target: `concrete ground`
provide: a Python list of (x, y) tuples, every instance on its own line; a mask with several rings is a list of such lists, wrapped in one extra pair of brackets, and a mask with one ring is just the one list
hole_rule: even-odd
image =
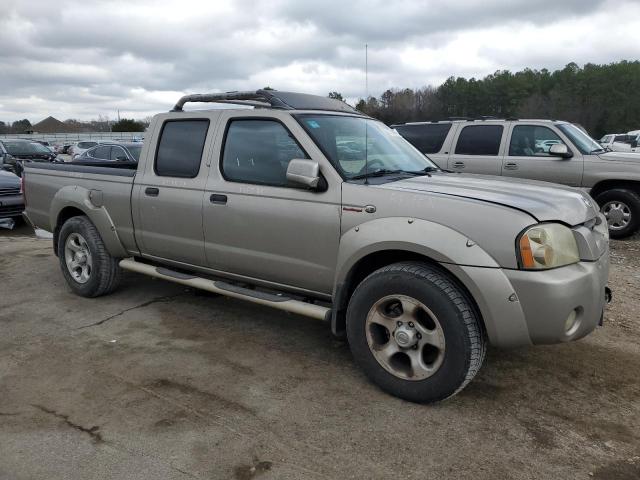
[(95, 300), (73, 296), (63, 280), (49, 240), (35, 239), (25, 226), (15, 231), (0, 233), (0, 479), (306, 479), (326, 478), (503, 479), (639, 479), (640, 475), (640, 265), (639, 241), (613, 242), (611, 283), (615, 302), (606, 313), (605, 326), (583, 340), (570, 344), (505, 351), (490, 350), (483, 368), (474, 381), (457, 397), (435, 406), (413, 405), (382, 393), (353, 365), (347, 345), (331, 337), (328, 326), (313, 320), (131, 274), (116, 293)]

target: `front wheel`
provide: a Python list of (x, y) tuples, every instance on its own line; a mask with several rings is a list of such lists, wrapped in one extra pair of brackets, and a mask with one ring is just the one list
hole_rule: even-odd
[(76, 216), (67, 220), (60, 229), (57, 248), (61, 269), (66, 281), (76, 294), (87, 297), (95, 297), (107, 294), (114, 290), (119, 283), (121, 274), (117, 259), (113, 258), (108, 252), (94, 224), (86, 216)]
[(636, 232), (640, 226), (640, 196), (633, 191), (621, 188), (616, 188), (604, 192), (598, 195), (595, 199), (599, 205), (602, 212), (607, 219), (610, 236), (617, 239), (627, 237)]
[(427, 403), (443, 400), (461, 391), (480, 369), (486, 352), (486, 340), (478, 317), (467, 295), (447, 274), (427, 264), (418, 262), (394, 263), (370, 274), (356, 289), (349, 303), (347, 314), (347, 336), (355, 361), (372, 381), (389, 393), (409, 401)]

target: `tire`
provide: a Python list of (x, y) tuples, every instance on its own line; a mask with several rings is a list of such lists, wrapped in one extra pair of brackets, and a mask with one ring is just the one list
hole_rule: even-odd
[[(355, 361), (369, 378), (384, 391), (406, 400), (419, 403), (430, 403), (443, 400), (461, 391), (474, 377), (482, 365), (486, 352), (486, 338), (478, 315), (468, 296), (448, 275), (437, 268), (421, 262), (404, 262), (390, 265), (373, 272), (358, 285), (349, 302), (347, 313), (347, 337)], [(387, 357), (394, 349), (399, 351)]]
[[(118, 259), (113, 258), (108, 252), (94, 224), (86, 216), (77, 216), (69, 219), (61, 227), (58, 240), (57, 251), (63, 276), (73, 291), (80, 296), (89, 297), (98, 297), (112, 292), (119, 284), (121, 277), (121, 270), (118, 264)], [(67, 265), (75, 265), (74, 269)]]
[[(608, 222), (610, 237), (616, 239), (624, 238), (634, 234), (640, 226), (640, 195), (633, 191), (622, 188), (615, 188), (604, 192), (598, 195), (595, 199)], [(629, 218), (622, 218), (627, 215)]]

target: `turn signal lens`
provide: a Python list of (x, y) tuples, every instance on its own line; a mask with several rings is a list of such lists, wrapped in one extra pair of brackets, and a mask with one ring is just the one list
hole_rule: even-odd
[(535, 270), (549, 269), (578, 262), (580, 258), (577, 245), (572, 230), (561, 224), (548, 223), (550, 224), (540, 224), (530, 228), (522, 234), (518, 244), (521, 268)]

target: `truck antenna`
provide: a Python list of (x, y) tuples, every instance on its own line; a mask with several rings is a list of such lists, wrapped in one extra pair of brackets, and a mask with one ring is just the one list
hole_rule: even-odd
[[(365, 119), (365, 173), (364, 184), (367, 185), (369, 184), (368, 179), (368, 120)], [(368, 44), (365, 43), (365, 102), (368, 102), (368, 96), (369, 98), (368, 89)]]

